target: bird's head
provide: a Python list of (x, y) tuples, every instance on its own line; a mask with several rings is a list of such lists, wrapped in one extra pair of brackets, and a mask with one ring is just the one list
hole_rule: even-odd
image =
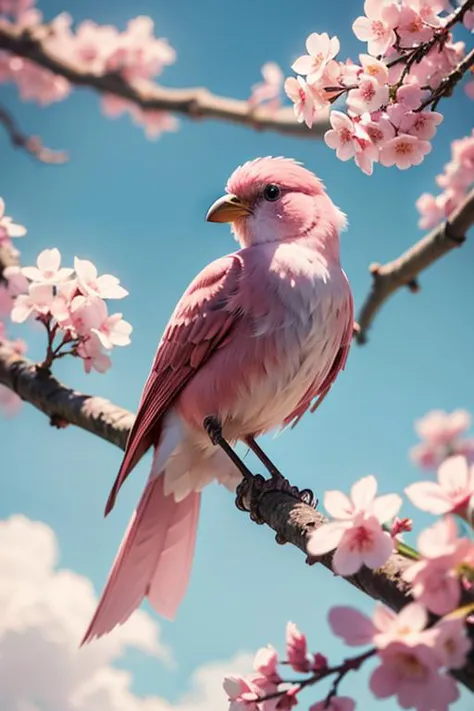
[(334, 247), (334, 251), (338, 253), (338, 235), (346, 223), (345, 215), (334, 205), (325, 192), (322, 182), (310, 171), (294, 160), (283, 158), (264, 157), (248, 162), (236, 169), (229, 179), (226, 188), (226, 195), (217, 200), (208, 211), (206, 219), (211, 222), (230, 222), (237, 241), (244, 247), (263, 243), (287, 241), (302, 239), (314, 239), (323, 247)]

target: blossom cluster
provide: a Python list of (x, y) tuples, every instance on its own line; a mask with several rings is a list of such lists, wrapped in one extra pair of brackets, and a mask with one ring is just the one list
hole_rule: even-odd
[(61, 256), (58, 248), (44, 250), (40, 253), (35, 267), (9, 267), (6, 277), (17, 293), (14, 300), (11, 316), (12, 322), (21, 323), (31, 317), (44, 324), (48, 332), (48, 350), (44, 365), (49, 368), (54, 360), (69, 354), (82, 358), (87, 374), (93, 369), (100, 373), (106, 372), (112, 364), (108, 353), (116, 346), (127, 346), (130, 342), (131, 325), (122, 318), (122, 313), (109, 314), (105, 299), (121, 299), (128, 293), (119, 283), (117, 278), (109, 274), (99, 276), (96, 267), (92, 262), (74, 257), (74, 268), (61, 268)]
[(339, 99), (346, 98), (346, 113), (334, 110), (330, 115), (331, 129), (324, 135), (327, 145), (336, 150), (337, 157), (344, 161), (353, 158), (363, 172), (370, 175), (375, 162), (404, 169), (420, 164), (431, 149), (431, 142), (442, 119), (442, 114), (428, 108), (440, 99), (439, 91), (444, 80), (459, 64), (465, 54), (464, 42), (455, 42), (450, 31), (450, 18), (440, 15), (451, 6), (444, 0), (366, 0), (364, 4), (365, 16), (357, 18), (353, 24), (353, 30), (357, 38), (367, 43), (367, 54), (359, 54), (359, 62), (336, 60), (340, 47), (339, 38), (313, 32), (306, 40), (307, 54), (299, 57), (291, 67), (298, 76), (285, 79), (285, 91), (294, 104), (295, 118), (311, 127), (316, 117)]
[[(436, 196), (429, 193), (423, 193), (417, 201), (416, 206), (420, 214), (419, 227), (426, 229), (436, 226), (439, 222), (449, 217), (460, 204), (474, 184), (474, 129), (470, 136), (453, 141), (451, 145), (451, 161), (445, 165), (444, 172), (436, 177), (436, 182), (443, 191)], [(472, 85), (474, 86), (474, 79)]]
[[(92, 369), (103, 374), (111, 365), (109, 353), (116, 346), (129, 345), (132, 326), (122, 318), (122, 313), (113, 313), (109, 315), (106, 300), (124, 298), (128, 293), (120, 284), (118, 278), (109, 274), (100, 275), (92, 262), (74, 257), (74, 268), (61, 267), (61, 254), (57, 248), (43, 250), (38, 256), (36, 266), (25, 267), (7, 266), (2, 270), (0, 282), (0, 319), (10, 317), (13, 322), (21, 323), (32, 317), (46, 327), (48, 337), (47, 350), (43, 366), (49, 369), (54, 360), (69, 355), (80, 357), (88, 374)], [(26, 229), (5, 215), (4, 201), (0, 199), (0, 246), (17, 257), (19, 251), (13, 246), (12, 239), (26, 234)], [(18, 410), (19, 398), (0, 385), (0, 408), (12, 414)], [(0, 340), (21, 354), (26, 350), (23, 341), (8, 341), (4, 323), (0, 321)]]
[[(176, 59), (176, 53), (167, 40), (154, 37), (154, 24), (150, 17), (140, 16), (128, 22), (126, 30), (121, 33), (115, 26), (101, 26), (90, 20), (82, 21), (74, 31), (72, 17), (67, 13), (62, 13), (49, 23), (47, 32), (41, 38), (43, 46), (53, 59), (67, 62), (82, 71), (97, 75), (116, 75), (133, 87), (144, 83), (160, 75), (166, 66), (173, 64)], [(36, 101), (43, 106), (66, 98), (72, 90), (71, 84), (64, 78), (24, 58), (0, 50), (0, 82), (13, 82), (17, 84), (21, 99), (28, 101)], [(101, 99), (102, 109), (105, 115), (112, 118), (127, 112), (136, 124), (144, 127), (147, 137), (155, 138), (165, 131), (176, 131), (178, 120), (169, 112), (154, 110), (144, 110), (126, 99), (113, 95), (104, 95)], [(0, 24), (11, 24), (33, 32), (42, 26), (43, 14), (33, 6), (35, 0), (0, 0)]]
[[(428, 709), (445, 710), (460, 696), (455, 681), (448, 671), (463, 667), (472, 644), (467, 628), (474, 623), (474, 604), (461, 608), (463, 591), (474, 591), (474, 541), (471, 535), (460, 535), (456, 517), (474, 530), (474, 441), (461, 437), (471, 425), (469, 413), (459, 410), (450, 414), (440, 411), (433, 411), (417, 422), (416, 429), (424, 442), (412, 451), (412, 457), (421, 467), (437, 469), (437, 481), (420, 481), (405, 487), (405, 495), (420, 510), (442, 517), (418, 535), (418, 551), (401, 544), (401, 533), (411, 530), (411, 520), (397, 518), (402, 502), (401, 497), (395, 494), (377, 496), (377, 482), (374, 476), (363, 477), (353, 485), (349, 496), (340, 491), (327, 491), (324, 498), (324, 507), (333, 520), (322, 525), (309, 535), (307, 543), (309, 562), (333, 550), (332, 566), (335, 573), (344, 576), (354, 575), (364, 566), (375, 569), (384, 565), (395, 550), (413, 560), (403, 569), (402, 576), (414, 600), (396, 614), (378, 603), (371, 619), (351, 607), (333, 607), (328, 614), (332, 633), (350, 646), (371, 646), (369, 650), (332, 667), (322, 653), (309, 654), (305, 635), (291, 622), (287, 625), (286, 659), (280, 660), (274, 647), (268, 646), (257, 653), (252, 675), (227, 677), (223, 684), (230, 703), (230, 711), (272, 711), (291, 708), (297, 704), (300, 690), (327, 678), (333, 678), (333, 683), (326, 698), (310, 707), (310, 711), (353, 711), (356, 702), (350, 697), (339, 695), (339, 686), (348, 672), (356, 670), (370, 659), (378, 662), (370, 677), (370, 689), (376, 698), (395, 697), (401, 707), (424, 711)], [(279, 664), (288, 666), (306, 677), (288, 682), (279, 670)]]
[(450, 413), (439, 410), (433, 410), (415, 422), (415, 429), (422, 442), (410, 450), (410, 458), (419, 468), (436, 470), (448, 456), (458, 454), (464, 455), (469, 459), (474, 457), (474, 437), (467, 437), (463, 436), (469, 429), (471, 425), (471, 414), (465, 410), (457, 410)]
[[(224, 679), (224, 689), (228, 696), (230, 711), (270, 711), (290, 709), (298, 704), (298, 695), (301, 690), (331, 676), (334, 681), (328, 695), (311, 706), (309, 711), (354, 711), (355, 704), (354, 698), (338, 694), (346, 673), (358, 669), (371, 658), (378, 664), (371, 674), (369, 684), (373, 695), (380, 699), (394, 696), (403, 708), (413, 708), (419, 711), (430, 709), (445, 711), (460, 695), (454, 678), (447, 671), (463, 667), (471, 647), (463, 617), (443, 617), (434, 626), (428, 627), (428, 612), (421, 603), (415, 602), (405, 606), (398, 615), (381, 604), (376, 604), (372, 619), (352, 607), (333, 607), (329, 612), (329, 624), (334, 635), (341, 637), (348, 646), (370, 646), (369, 650), (332, 667), (322, 653), (309, 653), (306, 636), (290, 621), (286, 630), (286, 658), (280, 660), (277, 651), (270, 645), (257, 651), (254, 661), (254, 672), (246, 676), (231, 675)], [(305, 676), (289, 683), (285, 682), (279, 664)]]
[(256, 106), (265, 105), (267, 110), (271, 113), (275, 113), (277, 109), (281, 107), (281, 96), (284, 80), (284, 75), (279, 65), (274, 62), (267, 62), (262, 66), (261, 70), (263, 81), (256, 84), (252, 87), (251, 95), (248, 100), (249, 109), (254, 109)]

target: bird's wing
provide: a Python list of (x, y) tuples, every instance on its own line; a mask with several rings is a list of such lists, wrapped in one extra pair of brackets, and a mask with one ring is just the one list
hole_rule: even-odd
[(296, 407), (284, 420), (283, 427), (290, 425), (294, 428), (309, 408), (311, 414), (318, 408), (329, 392), (339, 372), (345, 368), (346, 363), (353, 338), (354, 309), (352, 296), (349, 292), (349, 297), (346, 301), (345, 306), (341, 313), (341, 317), (346, 319), (340, 346), (329, 371), (323, 382), (318, 378), (313, 382), (299, 402)]
[(154, 362), (143, 391), (136, 418), (128, 439), (123, 460), (106, 505), (105, 515), (113, 508), (118, 491), (128, 475), (148, 449), (158, 441), (161, 418), (194, 374), (224, 342), (240, 317), (239, 294), (243, 262), (237, 253), (216, 260), (206, 267), (192, 282), (180, 300), (166, 328), (156, 354)]

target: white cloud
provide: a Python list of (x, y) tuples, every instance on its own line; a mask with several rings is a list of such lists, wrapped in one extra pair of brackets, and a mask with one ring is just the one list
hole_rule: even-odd
[(104, 638), (80, 649), (78, 645), (97, 602), (91, 580), (72, 571), (58, 568), (58, 544), (53, 530), (45, 524), (32, 521), (20, 515), (15, 515), (5, 521), (0, 521), (0, 710), (10, 711), (221, 711), (226, 706), (222, 686), (222, 677), (229, 672), (243, 672), (250, 669), (251, 655), (241, 654), (228, 662), (217, 662), (198, 667), (190, 681), (189, 688), (175, 705), (157, 697), (138, 697), (131, 692), (132, 675), (114, 667), (112, 663), (122, 655), (126, 647), (133, 647), (169, 663), (171, 659), (171, 652), (162, 641), (158, 624), (145, 612), (137, 611), (126, 624)]

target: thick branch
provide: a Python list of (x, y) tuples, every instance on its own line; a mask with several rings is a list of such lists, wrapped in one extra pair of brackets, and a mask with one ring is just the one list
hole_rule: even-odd
[[(133, 414), (101, 398), (84, 395), (65, 386), (52, 376), (38, 371), (32, 362), (15, 353), (5, 344), (0, 344), (0, 382), (48, 416), (53, 424), (60, 426), (70, 423), (98, 436), (123, 449), (133, 420)], [(262, 496), (259, 512), (264, 522), (276, 532), (279, 538), (287, 541), (305, 552), (307, 535), (325, 522), (324, 517), (312, 508), (281, 492), (271, 492)], [(398, 611), (405, 605), (410, 598), (407, 584), (402, 579), (402, 573), (411, 562), (395, 553), (383, 568), (376, 570), (363, 569), (356, 575), (346, 578), (350, 583), (371, 597)], [(459, 672), (458, 677), (463, 684), (474, 690), (474, 651), (467, 667)], [(320, 563), (332, 572), (332, 554), (322, 556)], [(466, 602), (474, 600), (474, 593)]]
[(6, 345), (0, 342), (0, 382), (42, 412), (49, 416), (52, 425), (61, 427), (67, 424), (73, 424), (123, 449), (134, 418), (132, 413), (100, 397), (85, 395), (63, 385), (55, 378), (37, 369), (33, 362), (20, 356)]
[(460, 246), (465, 240), (467, 231), (474, 223), (474, 190), (472, 190), (446, 223), (439, 226), (395, 260), (384, 265), (375, 264), (371, 266), (373, 281), (371, 289), (359, 313), (358, 319), (359, 331), (355, 336), (358, 343), (363, 345), (367, 340), (367, 332), (379, 310), (392, 294), (402, 287), (409, 287), (413, 292), (418, 290), (416, 278), (422, 271), (453, 249)]
[(36, 136), (27, 136), (20, 130), (14, 118), (5, 108), (0, 105), (0, 122), (6, 130), (13, 145), (24, 150), (41, 162), (49, 164), (62, 164), (68, 160), (68, 154), (64, 151), (55, 151), (50, 149), (43, 145), (41, 139)]
[(309, 129), (303, 124), (297, 123), (292, 108), (288, 107), (282, 108), (275, 113), (261, 107), (251, 112), (246, 101), (222, 97), (214, 95), (204, 88), (178, 89), (167, 88), (148, 82), (132, 85), (117, 74), (98, 75), (85, 71), (81, 67), (66, 62), (49, 52), (43, 39), (48, 33), (47, 25), (25, 30), (12, 26), (0, 25), (0, 49), (7, 50), (65, 78), (74, 85), (92, 88), (102, 94), (111, 94), (130, 101), (145, 110), (162, 110), (181, 114), (193, 119), (214, 119), (236, 123), (260, 130), (272, 130), (280, 133), (307, 138), (321, 138), (328, 127), (327, 115)]

